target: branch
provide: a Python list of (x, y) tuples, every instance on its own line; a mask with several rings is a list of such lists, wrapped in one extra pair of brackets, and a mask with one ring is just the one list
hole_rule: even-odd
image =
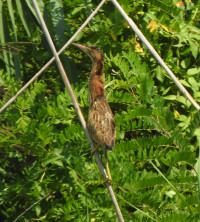
[[(36, 0), (32, 0), (34, 6), (37, 14), (39, 18), (42, 28), (46, 37), (48, 43), (50, 47), (56, 61), (56, 63), (68, 92), (73, 103), (75, 109), (79, 118), (88, 140), (90, 144), (92, 151), (94, 148), (94, 146), (87, 129), (85, 120), (82, 113), (70, 84), (69, 79), (68, 81), (67, 75), (62, 64), (55, 47), (52, 40), (42, 16), (38, 6)], [(97, 152), (94, 152), (94, 155), (99, 168), (102, 175), (106, 183), (105, 183), (108, 190), (113, 203), (119, 220), (121, 222), (125, 221), (124, 220), (122, 215), (117, 201), (115, 196), (111, 185), (106, 174), (106, 172), (100, 159)], [(105, 0), (101, 1), (105, 3)]]
[(34, 203), (23, 212), (18, 216), (17, 217), (13, 222), (15, 222), (22, 216), (32, 208), (44, 199), (51, 194), (49, 193), (47, 194), (43, 197)]

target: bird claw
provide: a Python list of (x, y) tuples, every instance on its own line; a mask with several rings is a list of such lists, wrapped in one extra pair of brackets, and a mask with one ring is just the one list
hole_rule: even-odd
[(112, 185), (112, 179), (108, 177), (105, 179), (104, 180), (104, 181), (105, 186), (108, 181), (109, 185)]

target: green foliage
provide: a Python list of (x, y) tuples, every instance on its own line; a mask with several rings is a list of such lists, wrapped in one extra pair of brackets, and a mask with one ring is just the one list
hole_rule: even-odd
[[(86, 45), (95, 45), (105, 53), (105, 84), (108, 100), (115, 116), (117, 128), (116, 146), (114, 152), (108, 154), (114, 189), (125, 221), (199, 221), (199, 161), (199, 128), (200, 115), (185, 98), (171, 80), (143, 46), (111, 2), (107, 3), (78, 37), (76, 41)], [(104, 186), (97, 166), (90, 152), (89, 146), (69, 96), (55, 68), (51, 66), (40, 79), (36, 81), (11, 105), (0, 115), (0, 206), (0, 217), (2, 221), (12, 221), (24, 212), (18, 221), (118, 221), (107, 191)], [(168, 65), (198, 102), (200, 101), (199, 84), (199, 23), (199, 4), (191, 1), (152, 1), (144, 0), (136, 1), (120, 0), (121, 5), (142, 31)], [(39, 70), (50, 57), (46, 43), (39, 32), (38, 20), (30, 1), (0, 1), (0, 37), (2, 50), (0, 57), (0, 105), (3, 106), (22, 86), (31, 76)], [(57, 47), (61, 47), (81, 25), (96, 6), (95, 1), (65, 1), (40, 1), (38, 3)], [(87, 94), (88, 74), (92, 64), (87, 57), (71, 45), (63, 57), (67, 72), (73, 81), (73, 88), (86, 118), (88, 111)], [(10, 50), (15, 42), (19, 48), (6, 51), (5, 44)], [(70, 61), (71, 59), (77, 64), (77, 69)]]
[[(0, 37), (0, 63), (10, 76), (15, 76), (19, 80), (23, 79), (25, 81), (31, 77), (26, 66), (31, 68), (32, 73), (34, 65), (37, 65), (38, 70), (44, 64), (40, 62), (50, 60), (51, 51), (43, 35), (40, 35), (40, 23), (33, 6), (30, 0), (21, 1), (21, 0), (0, 1), (0, 26), (1, 30)], [(66, 24), (64, 17), (64, 11), (63, 1), (52, 0), (47, 4), (40, 0), (37, 3), (42, 12), (50, 33), (54, 39), (56, 47), (59, 49), (63, 46), (66, 41), (66, 36), (65, 34), (67, 28), (70, 33), (72, 31), (70, 26)], [(77, 77), (72, 74), (77, 72), (75, 65), (70, 61), (67, 55), (62, 55), (61, 58), (65, 69), (68, 70), (68, 77), (73, 82), (77, 81)], [(34, 56), (36, 52), (41, 56)], [(20, 53), (22, 50), (24, 53)]]

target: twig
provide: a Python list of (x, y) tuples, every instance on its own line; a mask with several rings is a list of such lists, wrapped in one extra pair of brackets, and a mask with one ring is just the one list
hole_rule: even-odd
[(47, 194), (43, 197), (34, 203), (23, 212), (18, 216), (17, 217), (13, 222), (15, 222), (22, 216), (32, 208), (44, 199), (52, 193), (49, 193)]
[[(74, 106), (83, 128), (90, 144), (92, 151), (94, 148), (94, 146), (87, 129), (85, 120), (84, 119), (83, 115), (77, 101), (70, 84), (63, 66), (56, 50), (50, 35), (47, 28), (40, 11), (38, 6), (36, 2), (36, 0), (32, 0), (34, 6), (37, 14), (39, 18), (41, 25), (47, 40), (55, 59), (56, 59), (56, 63), (57, 65), (65, 85), (67, 89)], [(97, 152), (94, 152), (94, 155), (99, 168), (106, 183), (105, 183), (108, 190), (113, 203), (119, 220), (120, 222), (124, 221), (123, 217), (120, 210), (118, 203), (115, 196), (111, 185), (106, 174), (106, 172), (100, 159)], [(105, 0), (101, 1), (104, 2), (104, 1)]]
[(146, 38), (138, 28), (131, 18), (129, 17), (116, 0), (111, 0), (112, 2), (125, 19), (129, 24), (134, 31), (140, 39), (146, 46), (155, 58), (165, 70), (174, 82), (182, 92), (185, 96), (198, 111), (200, 110), (200, 106), (198, 104), (189, 93), (176, 77), (168, 67), (166, 64), (159, 55), (148, 41)]
[(152, 217), (147, 213), (141, 210), (137, 207), (129, 202), (119, 195), (117, 195), (118, 197), (126, 203), (133, 208), (134, 208), (138, 211), (143, 214), (147, 217), (151, 219), (153, 221), (158, 221)]
[[(55, 57), (54, 57), (50, 60), (44, 65), (38, 73), (37, 73), (17, 92), (15, 96), (14, 96), (0, 109), (0, 113), (4, 111), (17, 97), (37, 79), (48, 67), (49, 66), (55, 61)], [(58, 55), (59, 55), (69, 46), (82, 30), (90, 21), (95, 15), (99, 10), (105, 2), (107, 0), (102, 0), (98, 6), (97, 7), (85, 21), (81, 26), (75, 33), (61, 49), (59, 50)]]

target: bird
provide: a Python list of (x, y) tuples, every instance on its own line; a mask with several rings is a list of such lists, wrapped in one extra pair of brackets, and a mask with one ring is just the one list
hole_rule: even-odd
[(96, 47), (90, 46), (86, 46), (75, 43), (71, 43), (80, 49), (90, 57), (92, 61), (92, 69), (90, 73), (89, 79), (88, 90), (88, 96), (89, 110), (87, 124), (87, 128), (91, 138), (95, 145), (95, 149), (91, 152), (95, 152), (100, 147), (102, 147), (104, 156), (104, 160), (107, 172), (108, 178), (111, 182), (111, 174), (109, 169), (107, 155), (107, 151), (113, 152), (115, 146), (116, 132), (116, 126), (113, 114), (107, 101), (103, 78), (104, 62), (104, 58), (101, 52)]

